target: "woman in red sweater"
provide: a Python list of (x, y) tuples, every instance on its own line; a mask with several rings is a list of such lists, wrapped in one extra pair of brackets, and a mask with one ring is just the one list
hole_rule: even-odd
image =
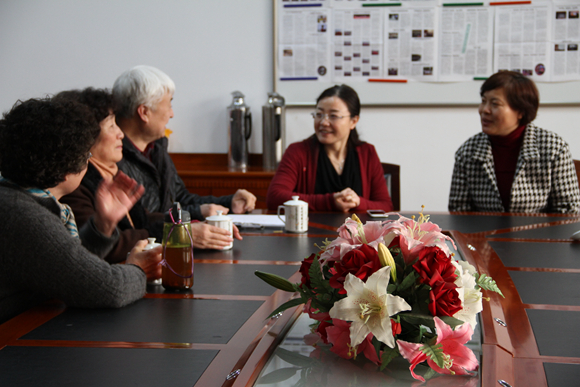
[(291, 144), (286, 150), (268, 190), (267, 199), (268, 208), (273, 210), (295, 195), (299, 195), (301, 200), (308, 202), (310, 211), (336, 211), (347, 212), (351, 210), (362, 211), (369, 209), (381, 209), (390, 212), (393, 208), (384, 177), (382, 167), (374, 146), (360, 140), (356, 128), (360, 112), (360, 101), (356, 92), (346, 84), (326, 89), (318, 98), (316, 110), (312, 113), (314, 120), (314, 135), (300, 142)]

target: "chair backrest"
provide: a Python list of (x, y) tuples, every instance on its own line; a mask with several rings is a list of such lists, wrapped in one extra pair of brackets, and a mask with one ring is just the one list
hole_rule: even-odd
[(381, 163), (383, 170), (388, 189), (393, 205), (394, 211), (400, 211), (400, 166), (395, 164)]
[(579, 183), (579, 187), (580, 185), (580, 160), (573, 160), (575, 167)]

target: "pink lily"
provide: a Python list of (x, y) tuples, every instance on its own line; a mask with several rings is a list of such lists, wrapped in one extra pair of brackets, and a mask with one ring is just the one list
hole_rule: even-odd
[(454, 244), (453, 240), (449, 237), (441, 233), (441, 229), (435, 224), (428, 221), (428, 217), (420, 213), (419, 221), (401, 216), (398, 220), (387, 224), (385, 228), (386, 232), (383, 238), (385, 245), (389, 246), (394, 239), (398, 237), (401, 250), (407, 264), (411, 263), (417, 258), (420, 251), (425, 247), (432, 246), (436, 246), (440, 248), (448, 255), (450, 255), (450, 251), (446, 243), (447, 239)]
[(478, 366), (478, 362), (475, 356), (471, 350), (463, 345), (468, 342), (473, 334), (473, 330), (470, 324), (464, 324), (453, 331), (450, 327), (437, 317), (434, 318), (437, 335), (436, 344), (441, 344), (445, 360), (445, 367), (441, 368), (429, 357), (420, 350), (425, 345), (420, 343), (411, 343), (399, 340), (397, 342), (400, 354), (411, 363), (410, 370), (413, 377), (418, 380), (425, 382), (423, 377), (414, 373), (416, 365), (426, 360), (428, 364), (434, 371), (444, 374), (453, 374), (466, 375), (471, 371), (477, 370)]
[[(340, 260), (348, 252), (359, 247), (363, 244), (367, 244), (377, 250), (379, 243), (383, 242), (383, 237), (386, 232), (386, 226), (380, 221), (369, 221), (364, 226), (360, 226), (358, 222), (348, 217), (342, 226), (338, 229), (339, 237), (330, 243), (320, 257), (320, 261), (324, 263), (326, 262)], [(361, 228), (363, 232), (361, 236)]]

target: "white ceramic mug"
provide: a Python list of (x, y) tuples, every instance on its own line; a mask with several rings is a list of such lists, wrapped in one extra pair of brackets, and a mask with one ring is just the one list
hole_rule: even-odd
[[(286, 202), (282, 205), (278, 206), (278, 216), (285, 224), (285, 230), (288, 232), (300, 233), (308, 231), (308, 203), (299, 200), (299, 196), (292, 196), (292, 200)], [(284, 210), (285, 220), (281, 218), (281, 210)]]
[[(228, 231), (230, 236), (233, 237), (233, 223), (232, 219), (224, 215), (223, 216), (223, 211), (217, 211), (217, 215), (209, 216), (211, 217), (206, 218), (207, 223), (214, 226), (224, 229)], [(233, 248), (233, 240), (230, 244), (223, 248), (223, 250), (228, 250)]]
[[(156, 243), (156, 238), (146, 238), (148, 239), (148, 243), (144, 248), (143, 250), (149, 250), (161, 245), (162, 244)], [(158, 279), (148, 282), (148, 285), (161, 285), (162, 283), (162, 281), (160, 277), (159, 279)]]

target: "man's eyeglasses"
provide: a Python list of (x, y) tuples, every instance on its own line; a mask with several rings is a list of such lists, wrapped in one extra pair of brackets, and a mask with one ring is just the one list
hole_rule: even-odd
[(315, 121), (322, 121), (326, 118), (327, 119), (332, 123), (334, 123), (344, 118), (349, 117), (350, 117), (350, 115), (340, 116), (336, 114), (333, 113), (329, 114), (325, 114), (318, 112), (312, 112), (311, 114)]

